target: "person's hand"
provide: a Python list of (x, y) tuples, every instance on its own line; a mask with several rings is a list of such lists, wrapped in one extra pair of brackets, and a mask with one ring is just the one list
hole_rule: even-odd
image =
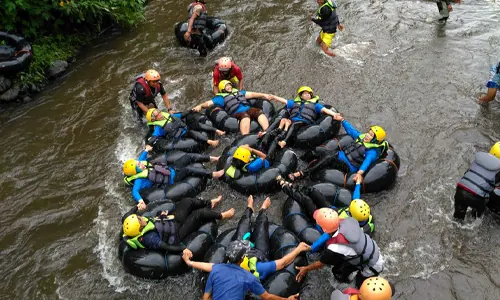
[(298, 300), (299, 298), (299, 293), (297, 293), (297, 294), (289, 296), (287, 299), (290, 300)]
[(298, 274), (296, 276), (296, 280), (297, 282), (301, 282), (304, 277), (307, 274), (308, 270), (307, 272), (307, 267), (297, 267), (296, 265), (296, 269), (299, 270)]
[(342, 31), (344, 30), (344, 25), (343, 24), (339, 24), (338, 27), (339, 30)]
[(300, 249), (301, 252), (308, 251), (312, 250), (311, 249), (311, 246), (310, 246), (306, 243), (305, 242), (301, 242), (298, 246), (297, 248)]
[(185, 252), (187, 253), (183, 252), (182, 257), (182, 258), (187, 265), (189, 265), (190, 260), (191, 262), (190, 258), (193, 257), (189, 255), (189, 253)]
[(137, 205), (139, 211), (144, 211), (146, 209), (146, 205), (144, 201), (142, 199), (140, 200), (139, 201)]
[(275, 99), (273, 96), (273, 95), (268, 94), (264, 94), (264, 98), (269, 101), (271, 101)]
[(450, 4), (446, 6), (448, 7), (447, 8), (448, 12), (451, 12), (453, 9), (451, 4)]
[[(363, 180), (363, 176), (361, 175), (362, 176), (357, 176), (356, 183), (357, 184), (361, 184)], [(359, 175), (358, 173), (357, 175)]]
[(185, 256), (189, 259), (193, 257), (193, 253), (187, 248), (183, 250), (183, 259), (184, 257)]
[(356, 173), (353, 178), (353, 181), (358, 182), (359, 179), (360, 183), (363, 179), (363, 175), (359, 173)]
[(200, 112), (202, 108), (201, 105), (199, 105), (195, 106), (193, 109), (192, 107), (192, 111), (196, 112)]
[(152, 151), (153, 149), (154, 148), (150, 145), (146, 145), (145, 147), (145, 151), (148, 152)]
[(344, 118), (340, 113), (336, 113), (333, 118), (338, 121), (343, 121), (344, 119)]
[(248, 150), (251, 150), (251, 146), (250, 148), (249, 144), (243, 144), (245, 145), (241, 145), (240, 147)]
[(223, 131), (218, 129), (214, 132), (219, 136), (221, 136), (225, 134), (225, 131)]
[(184, 35), (184, 39), (188, 42), (190, 42), (191, 41), (190, 32), (186, 32)]

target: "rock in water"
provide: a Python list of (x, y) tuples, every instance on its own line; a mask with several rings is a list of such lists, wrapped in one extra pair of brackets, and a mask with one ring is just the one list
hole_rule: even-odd
[(55, 60), (52, 65), (47, 71), (47, 76), (50, 78), (55, 78), (61, 75), (68, 67), (68, 62), (60, 60)]

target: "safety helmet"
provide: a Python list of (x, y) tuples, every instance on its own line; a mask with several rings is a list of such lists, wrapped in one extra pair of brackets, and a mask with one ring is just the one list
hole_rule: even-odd
[(330, 208), (323, 208), (316, 210), (313, 215), (313, 217), (316, 221), (317, 224), (322, 228), (325, 233), (331, 233), (336, 232), (339, 226), (339, 219), (338, 215), (336, 211)]
[(356, 220), (360, 222), (368, 220), (368, 219), (370, 215), (370, 208), (368, 204), (363, 200), (361, 199), (354, 199), (356, 200), (352, 200), (349, 206), (349, 211), (352, 217), (356, 219)]
[(361, 299), (365, 300), (390, 300), (393, 292), (390, 283), (385, 279), (381, 277), (370, 277), (363, 282), (359, 290), (359, 294)]
[(146, 119), (148, 122), (152, 122), (152, 114), (158, 109), (154, 108), (151, 108), (147, 111), (146, 115)]
[(238, 159), (244, 162), (244, 163), (248, 163), (250, 161), (251, 153), (247, 148), (242, 147), (238, 147), (234, 153), (233, 156), (233, 158)]
[(297, 91), (298, 96), (299, 96), (305, 91), (309, 92), (309, 93), (313, 94), (313, 89), (308, 86), (301, 86)]
[(219, 83), (218, 87), (220, 92), (224, 91), (227, 84), (231, 84), (231, 85), (233, 84), (229, 81), (227, 80), (223, 80)]
[(155, 81), (160, 80), (160, 74), (155, 70), (151, 69), (147, 71), (146, 71), (145, 75), (145, 79), (148, 81)]
[(127, 176), (131, 176), (137, 174), (136, 165), (137, 165), (137, 161), (134, 159), (130, 159), (126, 161), (125, 162), (123, 165), (123, 173)]
[(386, 137), (386, 133), (384, 129), (382, 127), (378, 126), (374, 125), (376, 126), (371, 126), (370, 129), (374, 132), (376, 139), (378, 142), (382, 142)]
[(243, 259), (244, 255), (251, 249), (251, 246), (248, 240), (235, 240), (230, 243), (226, 249), (225, 255), (229, 262), (232, 263), (236, 263)]
[(135, 214), (131, 214), (124, 220), (123, 225), (123, 230), (124, 234), (130, 237), (134, 237), (140, 234), (141, 229), (141, 225), (137, 215)]
[(500, 159), (500, 142), (498, 142), (494, 144), (491, 148), (489, 153)]
[(232, 66), (232, 62), (231, 58), (227, 57), (223, 57), (218, 60), (218, 67), (219, 71), (225, 72), (230, 70)]

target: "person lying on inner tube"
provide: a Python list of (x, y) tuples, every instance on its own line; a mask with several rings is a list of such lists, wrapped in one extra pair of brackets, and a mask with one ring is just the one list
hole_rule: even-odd
[(377, 276), (384, 270), (384, 260), (379, 248), (375, 241), (363, 232), (359, 230), (359, 223), (355, 219), (350, 217), (343, 219), (339, 219), (337, 212), (330, 208), (321, 208), (315, 212), (313, 217), (324, 232), (330, 234), (330, 239), (326, 242), (327, 247), (323, 252), (320, 260), (304, 267), (296, 267), (299, 272), (296, 277), (297, 281), (301, 281), (306, 274), (310, 271), (320, 269), (327, 265), (333, 265), (332, 271), (336, 277), (339, 272), (347, 279), (353, 271), (359, 271), (356, 277), (356, 287), (360, 287), (363, 281), (368, 278)]
[(147, 113), (148, 109), (153, 108), (157, 108), (155, 97), (160, 93), (167, 109), (170, 109), (171, 105), (168, 95), (165, 90), (160, 80), (160, 74), (155, 70), (150, 69), (142, 76), (138, 77), (129, 97), (130, 103), (132, 107), (137, 113), (138, 120), (142, 123), (142, 117)]
[[(256, 240), (256, 246), (252, 247), (251, 243), (247, 240), (249, 236), (244, 236), (245, 240), (235, 240), (230, 243), (226, 250), (226, 257), (230, 264), (219, 264), (191, 261), (192, 253), (184, 253), (182, 257), (187, 265), (205, 272), (210, 272), (203, 299), (209, 299), (211, 294), (213, 299), (243, 299), (248, 290), (264, 299), (286, 299), (267, 293), (260, 283), (268, 278), (277, 271), (283, 269), (294, 261), (299, 254), (304, 251), (308, 251), (310, 247), (305, 243), (301, 243), (292, 251), (279, 260), (271, 261), (261, 261), (267, 256), (263, 251), (269, 251), (268, 241), (263, 243), (265, 249), (258, 249), (258, 243), (264, 242)], [(267, 208), (271, 205), (271, 201), (268, 196), (263, 204), (256, 221), (254, 232), (262, 232), (267, 235), (268, 221), (265, 213)], [(247, 203), (247, 208), (240, 221), (249, 227), (249, 222), (253, 209), (253, 196), (249, 195)], [(288, 297), (288, 299), (297, 299), (299, 294)]]
[[(206, 143), (214, 148), (219, 144), (219, 140), (210, 140), (201, 133), (197, 131), (188, 128), (188, 127), (181, 119), (184, 115), (181, 113), (170, 114), (166, 112), (162, 112), (157, 109), (149, 109), (146, 115), (147, 123), (148, 126), (154, 126), (154, 130), (152, 134), (152, 138), (148, 140), (148, 144), (153, 144), (160, 138), (164, 137), (170, 140), (180, 140), (184, 136), (190, 137), (199, 142)], [(224, 134), (224, 132), (219, 130), (218, 134)]]
[(230, 57), (222, 57), (216, 62), (213, 72), (213, 91), (216, 96), (219, 92), (219, 85), (222, 80), (230, 80), (234, 87), (236, 85), (238, 90), (243, 90), (243, 76), (240, 67), (234, 63)]
[(132, 186), (132, 196), (143, 209), (146, 204), (140, 195), (141, 190), (156, 185), (160, 186), (165, 185), (171, 185), (184, 179), (190, 176), (196, 176), (206, 178), (219, 178), (224, 175), (224, 170), (213, 172), (200, 168), (187, 166), (197, 160), (210, 161), (217, 161), (219, 157), (194, 155), (187, 153), (178, 160), (174, 166), (169, 166), (165, 164), (158, 163), (152, 164), (147, 161), (147, 155), (152, 149), (151, 145), (146, 145), (145, 149), (141, 154), (137, 160), (133, 159), (127, 160), (123, 165), (124, 180), (126, 184)]
[(122, 218), (124, 237), (128, 237), (127, 244), (134, 249), (143, 248), (160, 250), (161, 249), (173, 253), (181, 253), (192, 256), (192, 252), (183, 245), (181, 241), (190, 234), (198, 229), (201, 225), (212, 221), (231, 218), (234, 214), (234, 207), (221, 213), (208, 209), (209, 205), (212, 209), (222, 200), (222, 196), (218, 197), (209, 201), (190, 198), (186, 198), (175, 204), (175, 213), (170, 215), (168, 211), (160, 211), (155, 218), (150, 218), (137, 215), (137, 213), (145, 209), (145, 206), (139, 204), (126, 213)]
[(357, 181), (365, 172), (388, 150), (389, 144), (385, 141), (386, 133), (382, 127), (375, 125), (370, 127), (367, 133), (362, 134), (357, 130), (346, 120), (342, 117), (340, 113), (335, 113), (334, 119), (341, 122), (346, 132), (353, 140), (346, 145), (343, 145), (342, 151), (333, 152), (321, 146), (316, 148), (314, 156), (319, 156), (321, 159), (317, 161), (314, 165), (310, 166), (305, 170), (290, 174), (290, 179), (304, 176), (312, 173), (331, 164), (335, 165), (335, 167), (351, 173), (356, 173), (352, 180)]
[(341, 291), (336, 289), (332, 292), (330, 300), (390, 300), (393, 295), (395, 290), (390, 282), (385, 279), (381, 277), (372, 277), (365, 280), (361, 286), (359, 290), (352, 288), (348, 288)]
[[(297, 91), (297, 97), (292, 100), (287, 100), (283, 98), (271, 95), (272, 99), (286, 105), (287, 114), (291, 123), (291, 128), (287, 133), (288, 126), (284, 122), (284, 129), (285, 135), (284, 139), (279, 141), (280, 148), (284, 148), (289, 140), (293, 138), (301, 127), (307, 126), (313, 124), (320, 116), (323, 113), (334, 117), (336, 113), (319, 103), (320, 99), (318, 96), (314, 96), (312, 88), (308, 86), (301, 86)], [(281, 125), (278, 130), (282, 127)]]
[(266, 169), (270, 167), (270, 162), (266, 159), (267, 157), (265, 153), (256, 149), (252, 148), (247, 144), (245, 144), (237, 148), (233, 155), (231, 165), (226, 171), (225, 169), (225, 174), (230, 177), (236, 179), (240, 177), (244, 173), (249, 173), (253, 174), (256, 173), (262, 169)]
[(196, 106), (191, 110), (198, 112), (200, 112), (202, 108), (208, 108), (214, 106), (221, 107), (231, 116), (239, 120), (240, 131), (242, 135), (248, 134), (250, 131), (250, 124), (252, 119), (256, 119), (264, 131), (269, 127), (269, 121), (266, 115), (259, 108), (251, 107), (247, 99), (260, 98), (271, 100), (273, 95), (261, 93), (235, 89), (230, 81), (226, 80), (222, 80), (219, 84), (219, 93), (210, 100)]

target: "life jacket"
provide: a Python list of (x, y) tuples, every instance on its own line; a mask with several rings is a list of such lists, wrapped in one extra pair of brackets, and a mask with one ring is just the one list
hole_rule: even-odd
[(475, 153), (475, 158), (470, 167), (465, 173), (463, 177), (459, 180), (457, 185), (481, 197), (486, 198), (494, 190), (496, 182), (495, 181), (497, 172), (500, 172), (500, 159), (488, 153), (482, 152)]
[(151, 89), (144, 77), (144, 75), (139, 75), (141, 76), (136, 79), (136, 82), (140, 84), (144, 89), (145, 93), (143, 104), (147, 106), (149, 104), (155, 104), (155, 98), (158, 94), (160, 91), (161, 87), (159, 81), (156, 85), (154, 94), (153, 94)]
[[(145, 227), (141, 230), (140, 234), (134, 237), (135, 238), (130, 238), (126, 240), (127, 244), (134, 249), (141, 248), (145, 248), (141, 243), (139, 240), (142, 240), (142, 236), (146, 233), (152, 230), (155, 230), (155, 222), (147, 217), (148, 222)], [(125, 234), (124, 237), (128, 237)]]
[(315, 121), (318, 116), (316, 112), (316, 108), (315, 104), (319, 101), (319, 97), (315, 97), (309, 100), (303, 100), (299, 97), (294, 98), (294, 103), (293, 107), (289, 110), (290, 116), (290, 118), (293, 118), (299, 116), (306, 120), (307, 122), (312, 123)]
[(257, 269), (256, 265), (258, 261), (258, 258), (256, 257), (250, 257), (250, 258), (246, 255), (243, 260), (243, 261), (240, 265), (242, 268), (250, 272), (259, 280), (260, 280), (260, 275), (257, 271)]
[(347, 135), (341, 138), (339, 141), (341, 148), (353, 166), (359, 168), (365, 159), (365, 155), (366, 149), (380, 148), (382, 154), (388, 150), (389, 146), (387, 140), (380, 143), (363, 142), (363, 139), (366, 134), (362, 134), (355, 140), (350, 136)]
[(191, 18), (194, 12), (194, 10), (195, 6), (200, 5), (202, 6), (202, 13), (194, 20), (192, 28), (202, 30), (206, 28), (207, 22), (207, 17), (208, 17), (206, 8), (204, 4), (200, 2), (192, 2), (188, 7), (188, 18)]
[(142, 161), (143, 164), (146, 165), (146, 169), (141, 172), (131, 176), (125, 176), (124, 180), (127, 185), (133, 185), (133, 181), (140, 178), (147, 178), (155, 184), (160, 185), (164, 185), (173, 184), (172, 169), (165, 164), (159, 163), (152, 164), (147, 161)]
[[(328, 240), (326, 244), (326, 249), (333, 244), (339, 244), (348, 246), (356, 252), (356, 256), (344, 256), (344, 261), (352, 265), (361, 270), (367, 266), (372, 268), (376, 264), (379, 258), (380, 254), (379, 248), (375, 242), (366, 234), (361, 231), (357, 220), (351, 217), (347, 217), (349, 218), (341, 219), (337, 235)], [(379, 273), (373, 270), (371, 270), (376, 274)]]
[(250, 106), (250, 104), (243, 94), (236, 89), (233, 88), (232, 92), (230, 93), (218, 93), (217, 96), (219, 96), (223, 97), (224, 101), (224, 109), (229, 115), (233, 115), (237, 110), (239, 108), (240, 104), (246, 106)]
[(352, 288), (347, 288), (342, 291), (338, 290), (337, 289), (333, 291), (331, 295), (330, 300), (357, 300), (359, 299), (358, 294), (359, 294), (359, 290)]
[[(361, 222), (358, 221), (360, 227), (362, 231), (370, 236), (373, 232), (375, 227), (373, 222), (373, 218), (371, 214), (370, 215), (368, 219), (368, 220)], [(340, 219), (344, 219), (352, 216), (350, 212), (348, 207), (343, 207), (338, 210), (338, 215)]]
[(160, 121), (148, 122), (148, 125), (154, 125), (163, 127), (165, 134), (166, 137), (172, 139), (179, 139), (185, 132), (188, 128), (186, 124), (181, 120), (167, 113), (163, 112), (162, 111), (162, 115), (165, 116), (165, 119)]
[(163, 241), (170, 245), (175, 244), (177, 239), (177, 224), (175, 220), (174, 219), (170, 219), (165, 216), (162, 216), (155, 218), (155, 227), (159, 234), (162, 240)]
[[(322, 28), (323, 32), (329, 33), (333, 33), (336, 32), (337, 26), (339, 22), (339, 20), (335, 10), (336, 10), (337, 6), (336, 3), (330, 0), (327, 0), (323, 5), (319, 7), (316, 13), (315, 19), (319, 20), (318, 24)], [(332, 10), (332, 12), (329, 18), (327, 19), (322, 19), (321, 16), (321, 9), (326, 6)]]
[(496, 73), (499, 74), (500, 74), (500, 60), (496, 68)]

